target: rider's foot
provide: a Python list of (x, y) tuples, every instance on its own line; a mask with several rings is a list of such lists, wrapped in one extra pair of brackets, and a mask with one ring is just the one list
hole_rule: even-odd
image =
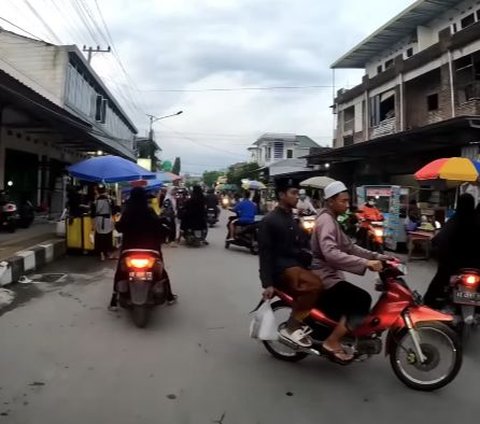
[(312, 346), (313, 342), (309, 334), (313, 331), (307, 327), (298, 328), (294, 330), (286, 326), (281, 328), (279, 332), (281, 336), (299, 346), (304, 348), (308, 348)]
[(326, 342), (324, 342), (321, 347), (322, 352), (332, 361), (342, 365), (345, 365), (351, 362), (354, 358), (354, 354), (348, 354), (340, 343), (336, 344), (334, 343), (330, 344)]
[(172, 305), (178, 302), (178, 295), (172, 294), (170, 298), (166, 300), (168, 305)]

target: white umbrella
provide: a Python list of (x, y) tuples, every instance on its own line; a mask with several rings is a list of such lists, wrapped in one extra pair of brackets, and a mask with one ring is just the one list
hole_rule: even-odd
[(313, 177), (303, 181), (299, 185), (305, 187), (310, 187), (320, 189), (324, 189), (326, 186), (335, 181), (335, 180), (329, 177), (323, 176), (319, 176), (317, 177)]

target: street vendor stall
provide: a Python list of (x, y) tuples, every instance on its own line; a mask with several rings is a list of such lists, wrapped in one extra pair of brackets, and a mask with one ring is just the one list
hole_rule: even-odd
[[(154, 179), (156, 175), (132, 162), (117, 156), (100, 156), (83, 161), (73, 165), (68, 168), (70, 175), (78, 179), (86, 182), (102, 184), (117, 183), (125, 181), (132, 181), (146, 179)], [(95, 232), (94, 218), (89, 212), (83, 212), (73, 215), (69, 213), (66, 218), (66, 231), (67, 249), (77, 249), (86, 252), (94, 250), (94, 230)]]

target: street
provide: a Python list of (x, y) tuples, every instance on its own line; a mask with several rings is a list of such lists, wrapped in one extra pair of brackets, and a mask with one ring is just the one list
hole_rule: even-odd
[[(466, 349), (463, 367), (457, 379), (443, 390), (433, 393), (414, 392), (401, 384), (393, 374), (387, 358), (380, 354), (366, 362), (344, 367), (311, 357), (298, 364), (283, 363), (272, 358), (263, 347), (248, 337), (249, 313), (259, 300), (258, 258), (239, 248), (224, 249), (224, 220), (209, 234), (210, 246), (199, 248), (165, 248), (164, 252), (174, 290), (179, 296), (179, 304), (156, 308), (147, 329), (136, 329), (126, 311), (110, 312), (106, 308), (111, 291), (114, 263), (101, 263), (94, 257), (70, 256), (40, 270), (44, 280), (59, 278), (59, 281), (10, 286), (16, 296), (14, 302), (0, 311), (0, 423), (24, 424), (145, 423), (301, 424), (334, 422), (341, 423), (402, 422), (471, 423), (480, 409), (477, 397), (480, 377), (480, 342), (477, 337)], [(409, 283), (423, 293), (434, 270), (434, 263), (414, 262), (410, 267)], [(371, 273), (364, 277), (351, 279), (372, 289), (375, 276)], [(67, 273), (62, 276), (50, 273)]]

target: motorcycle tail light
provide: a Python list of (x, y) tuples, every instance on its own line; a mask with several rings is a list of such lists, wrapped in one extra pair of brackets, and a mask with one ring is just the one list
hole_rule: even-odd
[(126, 264), (128, 268), (130, 268), (140, 270), (149, 269), (153, 268), (153, 267), (155, 263), (155, 258), (150, 256), (132, 256), (126, 258)]
[(480, 276), (475, 274), (464, 274), (461, 276), (461, 280), (464, 285), (469, 286), (474, 286), (480, 283)]
[(16, 210), (16, 207), (13, 205), (9, 204), (5, 206), (3, 207), (5, 208), (3, 208), (5, 212), (12, 212)]

